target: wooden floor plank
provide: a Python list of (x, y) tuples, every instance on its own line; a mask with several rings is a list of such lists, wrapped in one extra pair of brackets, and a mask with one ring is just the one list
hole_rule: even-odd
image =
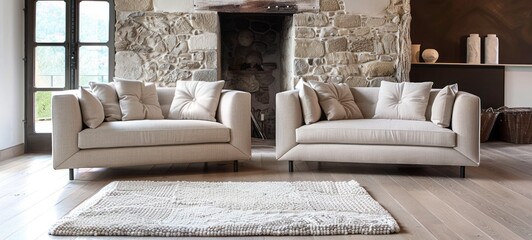
[(409, 194), (407, 190), (403, 188), (392, 179), (384, 175), (379, 176), (373, 176), (373, 178), (381, 184), (387, 186), (390, 193), (401, 202), (403, 206), (407, 209), (409, 213), (414, 215), (418, 222), (422, 222), (425, 227), (428, 230), (439, 239), (462, 239), (453, 230), (448, 228), (442, 221), (435, 216), (418, 202), (414, 197)]
[[(251, 162), (240, 162), (240, 173), (232, 172), (232, 162), (209, 163), (205, 170), (203, 163), (187, 163), (108, 169), (76, 169), (75, 181), (68, 181), (68, 170), (52, 170), (51, 155), (29, 154), (0, 162), (0, 239), (95, 239), (91, 237), (56, 237), (47, 235), (48, 228), (57, 220), (112, 181), (121, 180), (188, 181), (343, 181), (356, 180), (382, 205), (396, 218), (401, 227), (401, 233), (379, 236), (354, 235), (348, 236), (266, 237), (246, 237), (225, 239), (392, 239), (470, 239), (474, 238), (513, 239), (532, 239), (532, 160), (532, 145), (517, 145), (499, 142), (490, 142), (481, 144), (481, 164), (479, 168), (467, 167), (467, 179), (459, 179), (457, 167), (439, 167), (334, 163), (295, 162), (295, 173), (288, 173), (288, 163), (275, 160), (275, 149), (270, 143), (254, 145)], [(136, 239), (120, 237), (114, 239)], [(209, 238), (188, 238), (193, 239), (213, 239)]]
[(409, 192), (420, 204), (433, 214), (458, 235), (465, 239), (493, 239), (476, 226), (470, 222), (455, 210), (429, 191), (427, 189), (424, 185), (419, 184), (413, 180), (408, 176), (398, 176), (391, 178)]
[(478, 209), (474, 207), (455, 194), (449, 191), (429, 177), (417, 177), (412, 179), (419, 184), (425, 187), (430, 192), (461, 215), (465, 219), (473, 224), (494, 239), (523, 239), (509, 229), (500, 224)]
[(493, 204), (488, 200), (481, 196), (477, 195), (474, 191), (463, 186), (461, 182), (468, 181), (467, 179), (459, 179), (459, 180), (448, 178), (439, 178), (434, 180), (439, 184), (455, 194), (456, 195), (461, 197), (462, 199), (483, 212), (495, 220), (521, 237), (527, 239), (531, 239), (532, 235), (532, 228), (526, 223), (522, 221), (514, 216), (499, 208), (499, 206)]

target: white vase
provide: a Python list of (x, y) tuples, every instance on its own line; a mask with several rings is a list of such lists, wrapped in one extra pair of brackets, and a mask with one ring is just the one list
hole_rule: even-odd
[(435, 63), (439, 57), (439, 53), (434, 49), (425, 49), (422, 54), (422, 56), (423, 60), (427, 63)]
[(497, 34), (488, 34), (486, 38), (485, 39), (485, 47), (484, 62), (487, 64), (498, 64), (499, 62), (499, 41), (496, 35)]
[(412, 59), (411, 62), (414, 63), (419, 63), (420, 57), (420, 53), (421, 45), (419, 44), (412, 44), (411, 47), (411, 55)]
[(480, 64), (481, 56), (480, 47), (481, 49), (481, 40), (479, 36), (479, 34), (470, 34), (470, 35), (467, 39), (467, 63), (472, 64)]

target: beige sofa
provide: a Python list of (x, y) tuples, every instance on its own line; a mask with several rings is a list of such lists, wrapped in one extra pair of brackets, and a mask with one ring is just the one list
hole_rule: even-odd
[[(217, 122), (194, 120), (145, 120), (104, 122), (95, 129), (85, 128), (82, 121), (80, 106), (77, 95), (71, 92), (67, 92), (52, 96), (52, 115), (53, 121), (52, 144), (53, 165), (54, 169), (70, 169), (70, 179), (73, 179), (73, 168), (112, 167), (193, 162), (234, 161), (234, 170), (238, 171), (238, 160), (249, 160), (251, 156), (250, 94), (245, 92), (224, 90), (221, 95), (216, 116)], [(174, 96), (175, 88), (160, 88), (156, 90), (164, 117), (168, 116), (169, 109)]]
[[(308, 125), (304, 125), (302, 111), (297, 89), (276, 94), (276, 156), (279, 161), (289, 161), (289, 171), (293, 172), (293, 161), (339, 162), (358, 163), (440, 165), (460, 166), (460, 176), (465, 178), (465, 166), (479, 166), (480, 100), (477, 96), (464, 92), (458, 92), (454, 102), (451, 124), (451, 128), (442, 128), (429, 121), (394, 120), (382, 119), (370, 119), (374, 115), (379, 93), (379, 88), (350, 88), (356, 101), (366, 119), (329, 121), (324, 120)], [(430, 98), (425, 117), (430, 120), (432, 104), (439, 90), (432, 89), (430, 94)]]

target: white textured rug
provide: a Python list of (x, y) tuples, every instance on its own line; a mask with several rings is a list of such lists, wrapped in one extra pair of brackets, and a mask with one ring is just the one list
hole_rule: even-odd
[(116, 236), (249, 236), (272, 235), (326, 235), (349, 234), (386, 234), (398, 232), (400, 228), (394, 218), (355, 181), (343, 182), (162, 182), (140, 181), (119, 181), (112, 182), (57, 222), (48, 232), (53, 235)]

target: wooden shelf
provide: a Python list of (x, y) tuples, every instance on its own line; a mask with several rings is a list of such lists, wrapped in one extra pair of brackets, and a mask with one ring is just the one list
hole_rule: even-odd
[(418, 63), (412, 63), (412, 65), (445, 65), (464, 66), (476, 66), (496, 67), (500, 66), (501, 67), (532, 67), (532, 64), (478, 64), (458, 63), (447, 63), (443, 62), (429, 63), (422, 62)]

